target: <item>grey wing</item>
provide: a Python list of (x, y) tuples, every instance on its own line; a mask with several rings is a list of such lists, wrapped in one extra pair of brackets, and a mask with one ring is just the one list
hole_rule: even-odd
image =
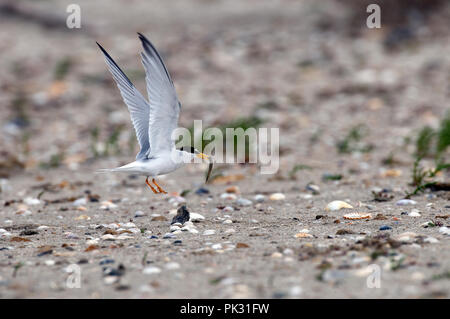
[(137, 89), (111, 57), (100, 44), (97, 44), (103, 53), (109, 69), (120, 91), (122, 97), (128, 108), (140, 147), (140, 150), (136, 157), (137, 160), (145, 158), (150, 151), (150, 143), (148, 133), (150, 108), (149, 104), (141, 93)]
[[(146, 74), (146, 84), (150, 108), (149, 131), (149, 140), (152, 147), (151, 151), (155, 154), (164, 151), (170, 151), (174, 146), (174, 142), (171, 138), (172, 133), (177, 127), (180, 109), (180, 104), (177, 97), (174, 85), (161, 57), (149, 40), (145, 38), (142, 34), (138, 33), (144, 49), (144, 52), (141, 53), (142, 61)], [(149, 157), (151, 156), (149, 151)]]

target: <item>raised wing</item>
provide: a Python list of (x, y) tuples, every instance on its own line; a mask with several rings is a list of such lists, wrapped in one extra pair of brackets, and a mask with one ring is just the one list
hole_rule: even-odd
[[(171, 138), (171, 134), (177, 127), (178, 119), (181, 105), (178, 100), (173, 82), (161, 57), (155, 48), (146, 37), (138, 33), (144, 49), (141, 55), (146, 74), (146, 84), (150, 108), (149, 133), (148, 131), (151, 148), (151, 151), (154, 154), (165, 151), (170, 151), (174, 146), (174, 142)], [(151, 153), (149, 153), (149, 157), (152, 157)]]
[(150, 151), (150, 144), (148, 132), (149, 122), (150, 108), (149, 104), (120, 68), (111, 57), (99, 43), (97, 44), (103, 53), (109, 69), (119, 89), (123, 99), (127, 106), (130, 113), (132, 123), (135, 129), (137, 138), (140, 146), (140, 151), (136, 157), (137, 160), (146, 158), (146, 156)]

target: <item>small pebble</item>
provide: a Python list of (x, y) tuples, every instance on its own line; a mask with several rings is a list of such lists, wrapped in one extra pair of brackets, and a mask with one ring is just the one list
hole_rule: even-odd
[(222, 212), (233, 212), (234, 210), (234, 208), (230, 206), (225, 206), (222, 210)]
[(136, 218), (145, 216), (145, 213), (142, 211), (136, 211), (134, 217)]
[(39, 199), (30, 197), (28, 197), (24, 199), (24, 203), (27, 205), (38, 205), (42, 202)]
[(236, 204), (240, 206), (250, 206), (252, 205), (252, 201), (249, 200), (244, 198), (240, 198), (236, 200)]
[(240, 193), (239, 187), (237, 186), (229, 186), (231, 187), (227, 187), (225, 191), (227, 192), (225, 193), (232, 193), (236, 194)]
[(450, 235), (450, 228), (445, 226), (439, 228), (439, 233), (446, 235)]
[(166, 264), (165, 267), (166, 269), (171, 270), (179, 269), (180, 268), (180, 264), (175, 262), (170, 262)]
[(84, 197), (78, 199), (74, 201), (73, 201), (72, 205), (75, 206), (82, 206), (87, 204), (87, 199)]
[(237, 198), (238, 197), (234, 194), (230, 193), (224, 193), (220, 195), (220, 198), (226, 200), (236, 200)]
[(203, 235), (207, 236), (209, 235), (213, 235), (217, 232), (214, 230), (205, 230), (203, 233)]
[(417, 204), (417, 202), (413, 200), (407, 199), (402, 199), (396, 202), (397, 207), (398, 206), (415, 205)]
[(144, 268), (143, 273), (144, 274), (150, 275), (153, 274), (159, 274), (161, 271), (161, 269), (157, 267), (153, 266), (149, 266), (149, 267)]
[(428, 237), (424, 239), (424, 242), (430, 243), (434, 244), (432, 243), (438, 243), (439, 241), (439, 240), (433, 237)]
[(260, 203), (264, 202), (265, 200), (265, 196), (261, 194), (258, 194), (254, 196), (254, 198), (255, 202)]
[(270, 195), (269, 199), (274, 201), (283, 200), (286, 198), (284, 194), (282, 193), (274, 193)]
[(392, 228), (392, 227), (385, 225), (382, 226), (378, 229), (382, 231), (387, 230), (391, 230)]
[(413, 209), (412, 211), (408, 213), (408, 216), (413, 217), (420, 217), (421, 215), (417, 209)]
[(207, 189), (202, 187), (198, 189), (195, 192), (195, 194), (200, 195), (206, 195), (210, 193), (211, 192)]

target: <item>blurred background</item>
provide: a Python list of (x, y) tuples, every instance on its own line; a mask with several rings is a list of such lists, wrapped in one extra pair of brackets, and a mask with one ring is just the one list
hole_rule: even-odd
[[(195, 119), (203, 119), (204, 126), (237, 127), (259, 126), (280, 128), (280, 178), (294, 177), (297, 170), (316, 165), (326, 167), (329, 160), (363, 161), (382, 167), (412, 164), (417, 153), (417, 139), (427, 126), (434, 132), (443, 132), (443, 121), (449, 108), (450, 84), (450, 2), (437, 0), (391, 1), (329, 0), (325, 1), (263, 0), (203, 0), (157, 1), (130, 0), (112, 1), (75, 1), (81, 7), (81, 29), (70, 29), (66, 27), (67, 7), (74, 0), (0, 0), (0, 130), (0, 177), (7, 178), (18, 174), (61, 167), (73, 170), (90, 169), (106, 158), (115, 157), (124, 163), (133, 159), (138, 147), (127, 110), (95, 43), (100, 42), (140, 90), (145, 93), (144, 72), (138, 55), (141, 49), (136, 32), (143, 32), (163, 55), (183, 106), (179, 126), (190, 128)], [(366, 6), (375, 2), (381, 6), (381, 29), (368, 29)], [(435, 158), (436, 152), (425, 150), (422, 157)], [(365, 167), (354, 166), (355, 172)]]

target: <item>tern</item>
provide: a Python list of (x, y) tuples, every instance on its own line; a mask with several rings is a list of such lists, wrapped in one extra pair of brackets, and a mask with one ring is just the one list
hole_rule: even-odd
[[(202, 153), (193, 147), (184, 147), (176, 149), (175, 142), (172, 138), (172, 133), (177, 127), (181, 104), (178, 99), (172, 79), (159, 53), (150, 41), (142, 34), (138, 33), (144, 50), (140, 53), (145, 72), (146, 87), (149, 101), (146, 100), (116, 63), (101, 45), (96, 42), (103, 54), (107, 65), (118, 87), (122, 97), (128, 108), (140, 148), (135, 161), (120, 167), (100, 170), (104, 172), (123, 172), (131, 174), (146, 176), (146, 183), (155, 194), (168, 194), (157, 182), (155, 178), (160, 175), (168, 174), (197, 158), (208, 160), (209, 166), (206, 181), (207, 182), (211, 174), (213, 162), (210, 156)], [(150, 178), (155, 187), (150, 184)]]

